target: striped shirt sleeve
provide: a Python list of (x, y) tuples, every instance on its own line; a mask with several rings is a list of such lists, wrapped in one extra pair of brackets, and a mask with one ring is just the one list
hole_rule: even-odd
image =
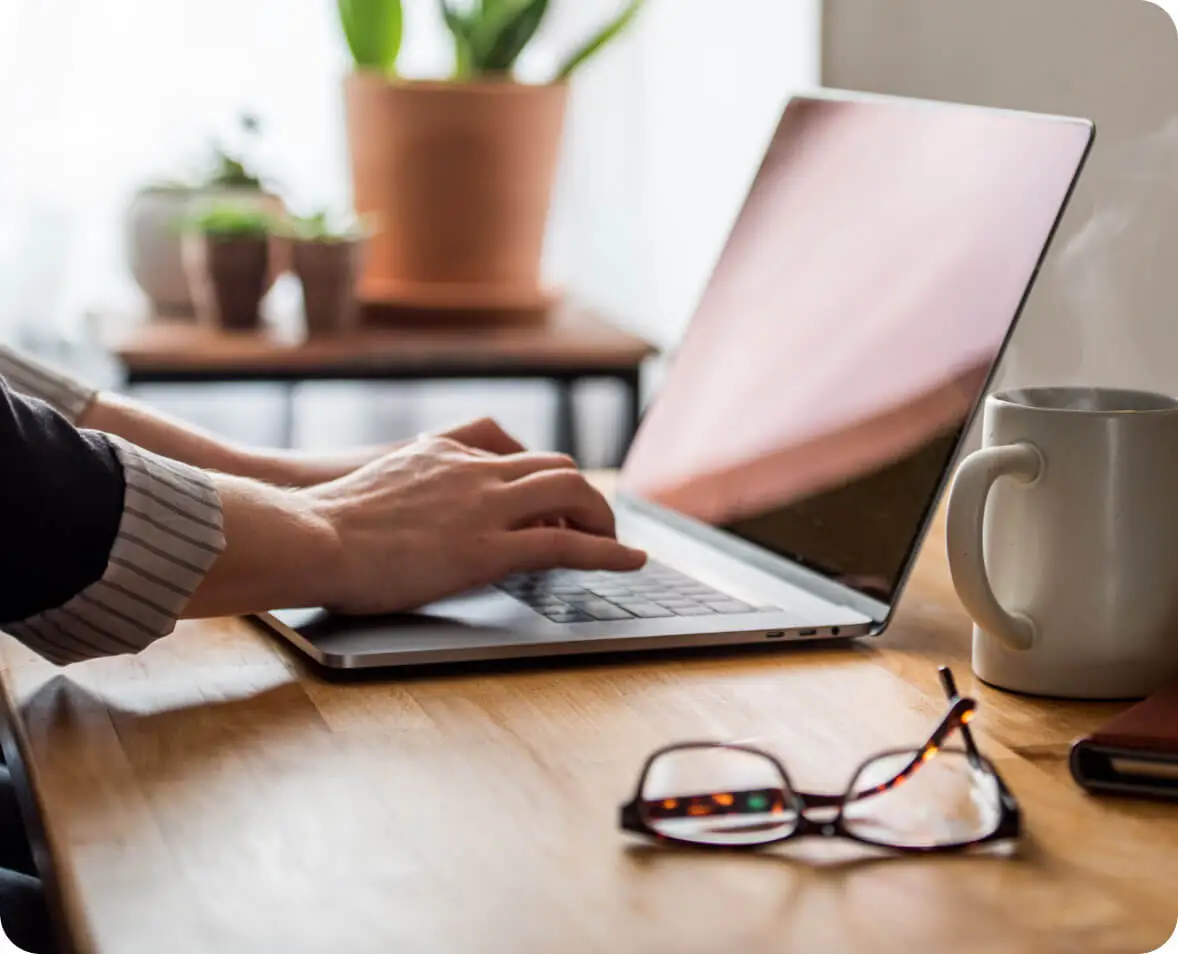
[(95, 397), (96, 389), (89, 387), (41, 362), (33, 360), (5, 346), (0, 345), (0, 374), (14, 391), (45, 402), (72, 423), (76, 423)]
[(116, 437), (109, 437), (123, 470), (125, 482), (124, 505), (117, 534), (103, 577), (57, 608), (49, 609), (17, 623), (5, 624), (4, 629), (52, 661), (62, 665), (94, 657), (136, 653), (172, 631), (192, 595), (225, 546), (221, 505), (214, 484), (205, 472), (145, 451)]

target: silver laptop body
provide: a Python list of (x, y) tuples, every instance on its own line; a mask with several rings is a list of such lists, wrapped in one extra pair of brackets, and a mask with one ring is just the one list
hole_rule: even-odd
[(826, 92), (790, 99), (694, 317), (621, 471), (616, 506), (620, 538), (649, 552), (653, 565), (635, 575), (562, 572), (513, 580), (392, 618), (343, 618), (319, 609), (281, 610), (258, 618), (324, 667), (344, 670), (775, 642), (824, 641), (877, 634), (887, 625), (963, 440), (1036, 276), (1095, 135), (1089, 121), (880, 96)]

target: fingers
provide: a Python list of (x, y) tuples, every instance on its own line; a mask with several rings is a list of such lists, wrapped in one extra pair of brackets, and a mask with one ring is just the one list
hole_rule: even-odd
[(498, 494), (503, 515), (511, 528), (534, 525), (555, 518), (564, 518), (586, 533), (613, 538), (615, 531), (615, 523), (613, 511), (605, 497), (588, 483), (584, 477), (574, 470), (557, 469), (533, 474), (504, 485)]
[(508, 481), (516, 480), (537, 472), (562, 469), (576, 470), (577, 465), (573, 458), (565, 454), (550, 452), (528, 452), (489, 418), (437, 435), (423, 435), (423, 440), (465, 456), (484, 459), (495, 464), (501, 478)]
[(525, 451), (525, 447), (503, 430), (497, 422), (489, 418), (484, 418), (441, 433), (437, 436), (455, 441), (468, 447), (500, 455), (518, 454)]
[(646, 563), (646, 554), (642, 551), (621, 544), (614, 540), (573, 530), (554, 528), (532, 528), (507, 534), (505, 556), (509, 564), (503, 574), (538, 572), (556, 569), (602, 570), (617, 572), (628, 572), (640, 569)]
[(533, 452), (526, 452), (503, 456), (495, 459), (495, 467), (505, 481), (515, 481), (535, 473), (558, 470), (567, 470), (576, 471), (577, 465), (572, 458), (564, 454)]

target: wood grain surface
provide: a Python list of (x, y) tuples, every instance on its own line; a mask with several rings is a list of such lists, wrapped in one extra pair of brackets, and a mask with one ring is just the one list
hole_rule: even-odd
[[(968, 671), (969, 627), (949, 585), (939, 527), (926, 548), (896, 623), (884, 638), (835, 649), (808, 648), (381, 679), (348, 685), (323, 682), (281, 645), (241, 620), (189, 624), (141, 655), (57, 670), (5, 636), (0, 652), (6, 700), (40, 809), (74, 945), (79, 952), (113, 954), (465, 954), (693, 954), (951, 952), (1139, 954), (1159, 948), (1178, 920), (1178, 806), (1091, 798), (1070, 783), (1065, 762), (1070, 743), (1125, 706), (1059, 703), (1007, 695), (978, 684)], [(617, 831), (617, 814), (648, 751), (668, 741), (695, 737), (754, 741), (781, 754), (801, 785), (839, 787), (864, 754), (921, 741), (943, 707), (935, 669), (952, 663), (964, 691), (980, 699), (979, 739), (1024, 805), (1029, 835), (1017, 856), (914, 859), (872, 855), (857, 848), (810, 841), (759, 855), (705, 854), (640, 845)]]
[(512, 372), (600, 368), (610, 370), (635, 368), (657, 351), (652, 344), (586, 310), (562, 304), (543, 320), (500, 322), (468, 316), (462, 322), (434, 314), (415, 322), (364, 327), (346, 334), (306, 338), (299, 328), (279, 325), (255, 332), (231, 333), (181, 320), (130, 321), (114, 318), (96, 319), (102, 340), (131, 375), (195, 373), (228, 377), (272, 373), (335, 374), (418, 374), (440, 366), (448, 370)]

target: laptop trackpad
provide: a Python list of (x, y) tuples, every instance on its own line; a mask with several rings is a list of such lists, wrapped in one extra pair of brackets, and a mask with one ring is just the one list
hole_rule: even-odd
[(319, 650), (331, 654), (371, 653), (391, 650), (440, 649), (486, 643), (529, 642), (542, 619), (518, 601), (496, 590), (486, 589), (436, 603), (416, 612), (378, 616), (345, 616), (322, 609), (281, 610), (269, 614)]

